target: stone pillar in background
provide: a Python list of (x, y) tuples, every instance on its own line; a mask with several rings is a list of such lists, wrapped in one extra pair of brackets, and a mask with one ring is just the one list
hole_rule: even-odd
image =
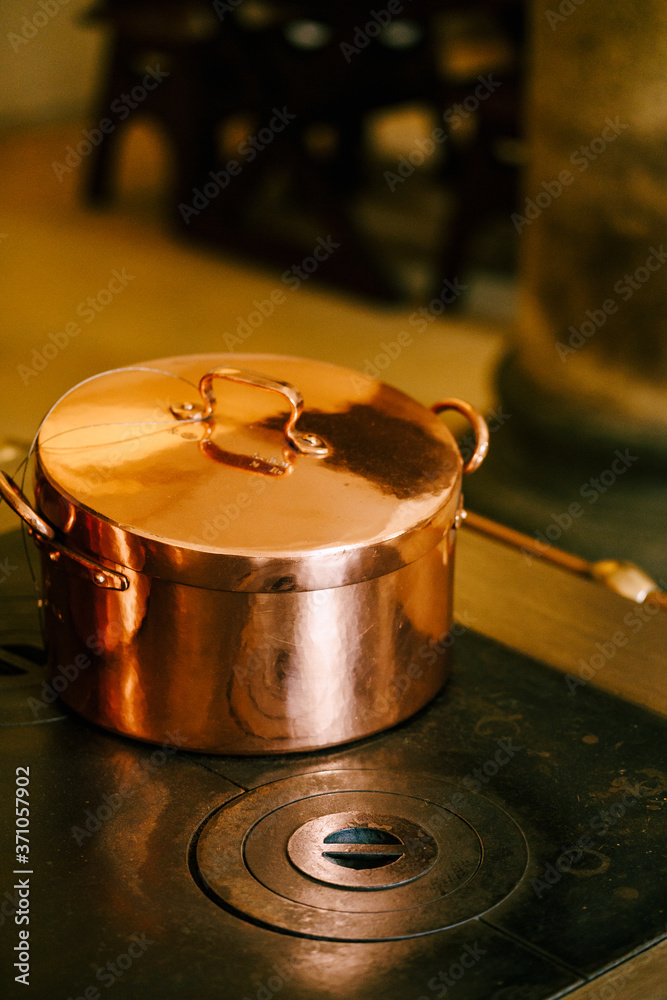
[[(667, 571), (667, 545), (663, 539), (667, 489), (664, 472), (667, 461), (667, 3), (658, 0), (533, 0), (532, 69), (527, 111), (529, 165), (525, 180), (525, 198), (515, 222), (522, 239), (520, 319), (515, 349), (499, 373), (500, 396), (510, 417), (492, 444), (486, 477), (466, 491), (471, 506), (532, 533), (560, 523), (562, 535), (553, 542), (588, 557), (614, 556), (634, 559), (655, 573)], [(567, 522), (570, 503), (578, 503), (583, 510)], [(629, 459), (623, 472), (615, 454), (617, 449)]]

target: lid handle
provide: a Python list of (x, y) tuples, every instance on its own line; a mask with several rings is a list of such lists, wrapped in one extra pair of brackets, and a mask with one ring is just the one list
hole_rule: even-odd
[(436, 415), (446, 410), (455, 410), (468, 419), (472, 425), (475, 433), (475, 447), (472, 455), (464, 465), (462, 471), (464, 475), (468, 474), (476, 470), (482, 463), (488, 451), (489, 439), (489, 431), (485, 419), (475, 408), (465, 401), (457, 398), (450, 398), (434, 404), (431, 409)]
[[(312, 433), (299, 433), (296, 429), (296, 424), (303, 410), (303, 397), (297, 388), (286, 382), (273, 379), (259, 373), (244, 369), (222, 366), (208, 372), (200, 379), (199, 388), (204, 404), (204, 410), (199, 419), (206, 420), (212, 416), (217, 402), (213, 387), (213, 380), (219, 378), (278, 393), (290, 403), (291, 412), (283, 428), (288, 443), (297, 451), (303, 454), (321, 456), (327, 455), (330, 451), (325, 443), (319, 436)], [(177, 415), (192, 418), (192, 412), (179, 412), (172, 410)]]

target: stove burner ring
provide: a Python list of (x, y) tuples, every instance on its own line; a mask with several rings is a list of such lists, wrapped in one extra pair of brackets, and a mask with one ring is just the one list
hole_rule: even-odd
[(430, 933), (466, 922), (495, 907), (511, 893), (523, 877), (528, 857), (522, 831), (505, 811), (488, 800), (453, 783), (427, 775), (368, 770), (318, 771), (281, 779), (246, 792), (207, 816), (195, 838), (191, 873), (202, 890), (221, 907), (256, 924), (297, 936), (336, 941), (373, 941), (394, 940)]
[(336, 886), (360, 890), (373, 890), (406, 883), (425, 874), (432, 867), (438, 852), (436, 841), (424, 828), (401, 817), (354, 812), (332, 814), (307, 821), (292, 834), (287, 845), (288, 856), (295, 867), (317, 881)]

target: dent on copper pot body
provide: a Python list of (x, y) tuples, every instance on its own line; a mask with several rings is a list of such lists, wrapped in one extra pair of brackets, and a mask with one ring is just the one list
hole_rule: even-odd
[[(254, 754), (315, 749), (371, 734), (410, 716), (440, 690), (448, 672), (446, 635), (451, 623), (454, 541), (463, 464), (452, 436), (434, 414), (395, 389), (342, 368), (294, 358), (239, 356), (213, 356), (166, 359), (138, 366), (103, 392), (95, 385), (79, 388), (50, 414), (39, 434), (35, 488), (38, 513), (80, 560), (58, 559), (41, 547), (50, 669), (62, 699), (97, 724), (144, 740), (163, 742), (172, 733), (182, 747), (212, 752)], [(86, 570), (86, 560), (105, 569), (113, 585), (99, 586)], [(466, 403), (449, 399), (433, 408), (465, 411)], [(478, 458), (485, 448), (483, 421), (476, 423)], [(114, 589), (116, 577), (128, 584)]]

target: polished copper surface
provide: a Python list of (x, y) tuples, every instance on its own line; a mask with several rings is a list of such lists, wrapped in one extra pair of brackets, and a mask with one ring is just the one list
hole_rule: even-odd
[[(421, 557), (444, 537), (456, 513), (462, 461), (451, 432), (429, 410), (397, 390), (345, 368), (302, 359), (271, 356), (213, 355), (162, 359), (109, 374), (79, 386), (54, 408), (39, 431), (37, 496), (39, 508), (49, 522), (66, 531), (72, 545), (125, 567), (197, 586), (248, 591), (271, 590), (287, 581), (290, 589), (308, 590), (339, 586), (390, 572)], [(293, 403), (257, 388), (227, 380), (209, 419), (202, 420), (200, 382), (205, 377), (209, 393), (211, 374), (233, 358), (236, 369), (260, 370), (265, 381), (289, 382), (305, 400), (298, 420), (299, 436), (326, 441), (327, 455), (293, 453), (288, 463), (282, 456), (287, 441), (284, 426), (294, 415)], [(247, 475), (253, 459), (275, 465), (282, 475)], [(192, 420), (183, 419), (183, 405), (192, 406)]]
[[(438, 692), (447, 677), (455, 537), (461, 502), (462, 459), (452, 436), (435, 414), (393, 388), (344, 368), (301, 359), (265, 356), (210, 356), (164, 359), (103, 374), (75, 387), (48, 413), (37, 438), (35, 484), (37, 513), (22, 514), (41, 540), (45, 619), (52, 684), (65, 702), (92, 722), (153, 743), (176, 737), (180, 747), (211, 752), (253, 754), (316, 749), (360, 738), (409, 717)], [(486, 445), (484, 420), (464, 402), (449, 399), (438, 407), (459, 409), (472, 419), (478, 439), (471, 463), (481, 462)], [(27, 506), (7, 480), (13, 504)]]
[[(219, 355), (168, 359), (105, 375), (75, 388), (49, 414), (38, 435), (35, 513), (9, 478), (0, 479), (3, 494), (39, 540), (43, 565), (45, 618), (52, 683), (64, 701), (87, 718), (113, 730), (155, 743), (174, 738), (184, 748), (219, 753), (257, 754), (309, 750), (346, 742), (381, 730), (412, 715), (439, 691), (447, 677), (455, 535), (461, 517), (460, 476), (481, 462), (489, 442), (484, 420), (463, 401), (449, 398), (432, 409), (456, 409), (471, 420), (478, 440), (465, 468), (449, 432), (434, 414), (394, 389), (341, 368), (290, 358), (235, 358), (243, 367), (225, 365)], [(469, 523), (514, 545), (531, 541), (469, 514)], [(608, 584), (619, 588), (619, 564), (599, 565)], [(622, 571), (624, 592), (638, 578)], [(650, 599), (644, 577), (640, 598)], [(569, 555), (567, 567), (582, 570)], [(188, 535), (197, 524), (203, 537)]]
[(417, 711), (440, 690), (447, 677), (453, 570), (453, 538), (396, 572), (345, 587), (310, 592), (236, 593), (180, 585), (127, 570), (130, 586), (125, 592), (102, 589), (44, 558), (46, 624), (52, 682), (65, 702), (90, 720), (121, 733), (158, 743), (174, 733), (181, 747), (219, 753), (259, 754), (314, 749), (359, 738), (399, 722)]

